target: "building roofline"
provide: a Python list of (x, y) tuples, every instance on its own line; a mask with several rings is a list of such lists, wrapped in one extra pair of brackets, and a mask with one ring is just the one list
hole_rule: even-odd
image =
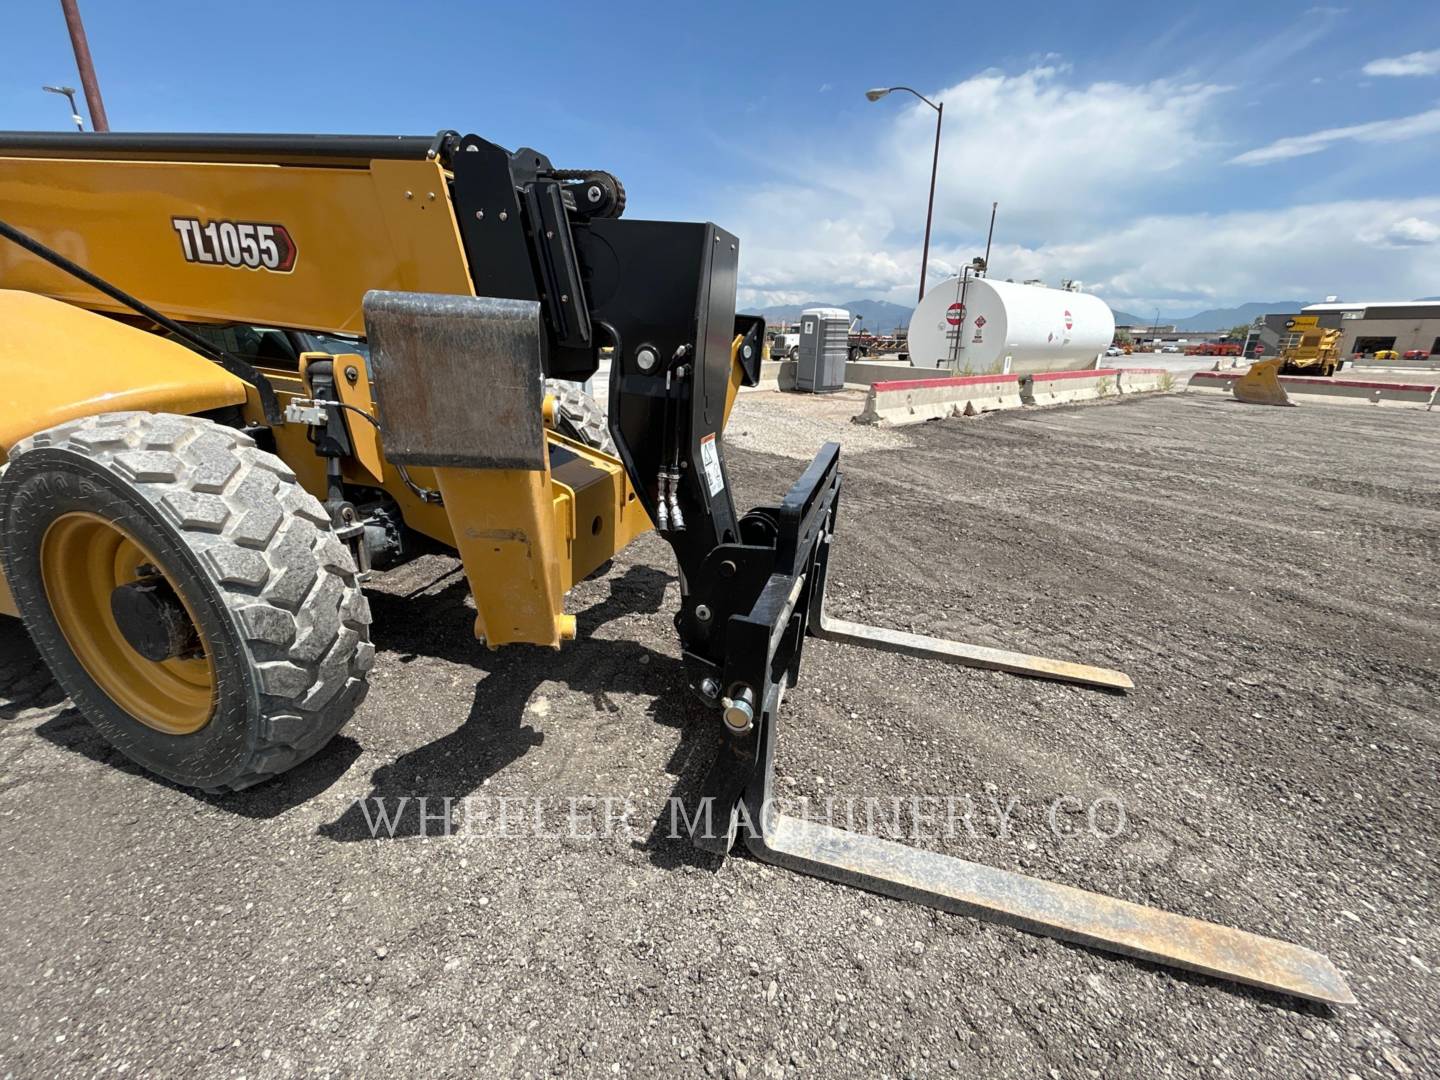
[(1351, 302), (1332, 302), (1311, 304), (1303, 307), (1301, 312), (1324, 312), (1362, 310), (1370, 308), (1409, 307), (1423, 307), (1440, 309), (1440, 301), (1432, 300), (1387, 300), (1383, 301)]

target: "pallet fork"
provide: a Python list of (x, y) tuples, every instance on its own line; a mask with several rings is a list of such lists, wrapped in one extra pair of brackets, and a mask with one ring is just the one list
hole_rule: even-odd
[[(658, 531), (672, 546), (680, 569), (682, 605), (675, 618), (691, 690), (718, 715), (725, 736), (720, 754), (702, 784), (690, 838), (702, 849), (725, 855), (738, 843), (762, 861), (885, 895), (998, 921), (1033, 932), (1330, 1004), (1354, 1002), (1342, 976), (1324, 956), (1294, 945), (781, 814), (773, 797), (774, 755), (783, 693), (797, 682), (804, 643), (810, 637), (1120, 692), (1133, 685), (1122, 672), (872, 627), (831, 617), (825, 612), (825, 583), (842, 482), (838, 444), (826, 444), (781, 502), (737, 515), (724, 462), (723, 429), (739, 385), (757, 383), (765, 328), (761, 320), (733, 314), (738, 241), (717, 227), (642, 223), (647, 235), (627, 236), (623, 222), (598, 222), (575, 236), (582, 264), (592, 241), (604, 240), (608, 263), (629, 266), (637, 278), (599, 290), (613, 298), (593, 315), (616, 344), (610, 379), (610, 424), (621, 458)], [(663, 311), (648, 307), (664, 295), (696, 298)]]
[(737, 656), (726, 677), (743, 678), (743, 668), (770, 673), (749, 730), (737, 731), (747, 718), (744, 710), (725, 719), (732, 736), (703, 787), (706, 813), (695, 815), (692, 839), (702, 848), (725, 854), (739, 839), (755, 858), (781, 867), (907, 901), (1007, 924), (1022, 930), (1330, 1004), (1355, 1002), (1342, 976), (1325, 956), (1298, 946), (1066, 886), (782, 814), (776, 810), (773, 788), (775, 746), (784, 691), (794, 683), (803, 639), (807, 636), (976, 667), (1118, 691), (1132, 687), (1131, 680), (1120, 672), (873, 627), (828, 617), (824, 609), (825, 578), (840, 484), (838, 445), (829, 443), (778, 509), (761, 512), (792, 532), (776, 547), (797, 554), (777, 565), (750, 614), (732, 617), (753, 652)]

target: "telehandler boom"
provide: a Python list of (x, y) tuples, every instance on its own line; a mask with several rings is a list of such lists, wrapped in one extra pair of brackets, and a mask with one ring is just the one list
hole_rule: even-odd
[[(738, 512), (726, 467), (723, 431), (740, 386), (757, 382), (765, 323), (735, 312), (739, 240), (716, 225), (624, 219), (625, 189), (606, 171), (557, 169), (543, 154), (445, 130), (432, 137), (0, 133), (0, 503), (0, 610), (18, 615), (75, 705), (125, 754), (172, 781), (213, 791), (240, 789), (278, 774), (320, 749), (361, 702), (373, 653), (362, 583), (369, 573), (437, 545), (458, 552), (476, 604), (475, 633), (491, 647), (517, 642), (556, 646), (576, 633), (564, 595), (629, 541), (653, 526), (672, 547), (679, 567), (682, 605), (675, 619), (691, 692), (712, 711), (725, 739), (691, 821), (694, 842), (724, 855), (740, 840), (762, 860), (918, 902), (1324, 1002), (1354, 1000), (1326, 958), (1296, 946), (778, 814), (771, 793), (780, 706), (811, 636), (1122, 692), (1131, 680), (1114, 671), (841, 622), (825, 615), (825, 581), (842, 483), (838, 445), (826, 444), (780, 503)], [(578, 390), (604, 356), (610, 359), (608, 420)]]

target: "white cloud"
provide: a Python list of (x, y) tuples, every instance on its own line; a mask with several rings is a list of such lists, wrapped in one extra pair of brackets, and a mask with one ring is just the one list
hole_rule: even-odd
[[(1170, 189), (1191, 188), (1213, 171), (1220, 140), (1213, 115), (1224, 87), (1171, 82), (1075, 84), (1053, 64), (1015, 75), (987, 72), (932, 96), (945, 102), (945, 122), (929, 280), (931, 287), (983, 251), (992, 198), (1001, 202), (992, 266), (996, 277), (1081, 280), (1118, 308), (1137, 312), (1198, 310), (1257, 299), (1314, 298), (1329, 294), (1408, 297), (1429, 294), (1440, 277), (1440, 198), (1311, 201), (1304, 205), (1209, 214), (1152, 212)], [(759, 150), (773, 177), (762, 187), (737, 191), (731, 207), (712, 207), (715, 217), (743, 237), (740, 300), (745, 306), (868, 298), (914, 303), (934, 132), (934, 111), (916, 102), (886, 119), (878, 136), (841, 138), (828, 131), (776, 155)], [(1397, 133), (1392, 129), (1334, 136), (1376, 141)], [(1436, 117), (1407, 118), (1411, 131), (1440, 119)]]
[(1362, 69), (1365, 75), (1398, 77), (1415, 76), (1424, 76), (1440, 74), (1440, 49), (1425, 51), (1416, 51), (1396, 57), (1380, 58), (1366, 63)]
[[(1014, 76), (991, 70), (929, 96), (946, 104), (935, 215), (937, 237), (962, 231), (983, 241), (992, 199), (1000, 199), (1002, 228), (1031, 234), (1060, 235), (1095, 217), (1097, 207), (1123, 205), (1127, 196), (1206, 158), (1221, 144), (1209, 127), (1209, 106), (1225, 87), (1165, 80), (1142, 84), (1101, 82), (1079, 87), (1065, 82), (1066, 68), (1049, 63)], [(789, 169), (789, 177), (745, 194), (720, 220), (734, 223), (744, 238), (741, 301), (749, 304), (886, 295), (903, 300), (917, 282), (935, 125), (935, 112), (911, 98), (877, 137), (849, 144), (848, 159), (836, 163), (833, 139), (808, 157), (791, 152), (771, 158)], [(869, 109), (892, 109), (904, 99), (894, 95)]]
[[(1203, 157), (1218, 145), (1218, 135), (1206, 129), (1209, 106), (1225, 89), (1216, 85), (1162, 80), (1145, 84), (1100, 82), (1078, 87), (1064, 81), (1067, 68), (1048, 64), (1014, 76), (987, 72), (938, 93), (947, 110), (940, 168), (944, 181), (936, 211), (967, 211), (999, 197), (1014, 205), (1039, 206), (1076, 202), (1088, 196), (1148, 185), (1156, 178)], [(856, 189), (872, 199), (879, 187), (895, 192), (891, 207), (898, 212), (923, 200), (929, 176), (934, 113), (916, 102), (899, 118), (873, 160), (858, 175)], [(876, 184), (877, 174), (889, 177), (889, 184)]]
[[(1434, 291), (1430, 286), (1440, 275), (1440, 197), (1407, 200), (1358, 200), (1300, 205), (1284, 209), (1213, 214), (1146, 216), (1114, 231), (1067, 244), (998, 248), (994, 260), (998, 274), (1018, 280), (1034, 276), (1055, 283), (1062, 276), (1077, 278), (1116, 307), (1142, 313), (1157, 306), (1168, 312), (1203, 309), (1258, 299), (1313, 299), (1329, 294), (1406, 298)], [(956, 258), (968, 249), (956, 248), (946, 256)]]
[(1435, 244), (1440, 241), (1440, 223), (1416, 217), (1407, 217), (1392, 221), (1380, 234), (1380, 242), (1393, 246), (1407, 246)]
[(1230, 164), (1261, 165), (1320, 152), (1339, 142), (1390, 143), (1440, 133), (1440, 107), (1409, 116), (1329, 129), (1298, 136), (1283, 137), (1265, 146), (1248, 151), (1230, 159)]

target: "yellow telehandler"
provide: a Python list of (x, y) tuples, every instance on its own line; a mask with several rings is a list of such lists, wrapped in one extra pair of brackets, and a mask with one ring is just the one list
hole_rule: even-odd
[[(779, 503), (737, 512), (725, 463), (723, 431), (740, 386), (757, 382), (766, 326), (735, 311), (739, 240), (715, 225), (624, 219), (625, 188), (605, 171), (557, 169), (544, 154), (447, 131), (423, 137), (0, 133), (0, 611), (19, 617), (74, 705), (124, 754), (171, 781), (212, 791), (238, 790), (279, 774), (320, 749), (358, 707), (372, 662), (365, 578), (436, 544), (458, 553), (476, 604), (475, 634), (492, 648), (518, 642), (555, 646), (576, 635), (565, 593), (638, 535), (654, 527), (671, 546), (680, 569), (682, 605), (675, 619), (691, 691), (712, 711), (725, 739), (689, 824), (696, 844), (723, 854), (741, 840), (757, 858), (883, 893), (1326, 1002), (1354, 1000), (1338, 970), (1311, 950), (779, 814), (771, 797), (778, 712), (810, 635), (1121, 692), (1132, 683), (1119, 672), (848, 623), (825, 615), (825, 577), (842, 480), (838, 445), (827, 444)], [(610, 357), (608, 410), (601, 411), (579, 388)]]

